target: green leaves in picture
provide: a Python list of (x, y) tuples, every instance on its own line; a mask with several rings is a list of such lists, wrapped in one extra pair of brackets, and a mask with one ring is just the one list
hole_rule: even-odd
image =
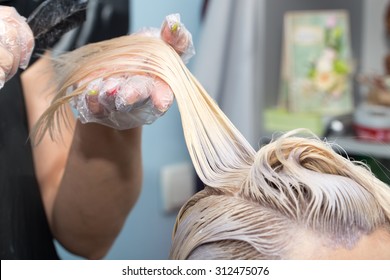
[(347, 77), (351, 72), (351, 68), (350, 64), (343, 56), (343, 41), (345, 36), (343, 28), (337, 25), (336, 22), (329, 19), (327, 22), (324, 32), (324, 47), (320, 52), (318, 56), (310, 65), (306, 76), (311, 79), (315, 88), (321, 92), (329, 93), (334, 96), (339, 96), (344, 89)]
[(325, 45), (330, 48), (332, 48), (339, 52), (341, 52), (343, 36), (343, 31), (341, 27), (339, 26), (334, 26), (336, 27), (331, 27), (326, 29), (325, 32)]

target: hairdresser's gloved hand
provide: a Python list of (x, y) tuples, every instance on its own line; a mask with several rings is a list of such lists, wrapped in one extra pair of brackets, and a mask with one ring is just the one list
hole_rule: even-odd
[(164, 114), (170, 107), (174, 99), (173, 94), (169, 86), (158, 78), (144, 75), (132, 75), (128, 76), (113, 76), (104, 80), (100, 78), (89, 82), (84, 93), (73, 100), (73, 105), (79, 113), (79, 118), (82, 123), (94, 122), (106, 125), (116, 129), (123, 130), (132, 128), (151, 123)]
[(28, 65), (34, 46), (34, 36), (24, 17), (20, 16), (13, 7), (0, 6), (0, 88), (2, 88), (5, 82), (12, 78), (19, 68), (25, 69)]
[(146, 36), (159, 37), (175, 49), (176, 52), (181, 56), (182, 60), (186, 63), (190, 60), (191, 57), (195, 55), (195, 51), (192, 40), (192, 35), (181, 22), (179, 14), (171, 14), (166, 17), (162, 24), (161, 29), (151, 28), (143, 28), (136, 34), (140, 34)]
[[(174, 97), (172, 90), (168, 85), (157, 77), (150, 75), (134, 75), (122, 76), (114, 75), (105, 79), (90, 77), (80, 82), (78, 86), (87, 84), (85, 92), (74, 100), (73, 105), (79, 113), (79, 117), (82, 123), (94, 122), (106, 125), (121, 130), (128, 129), (143, 125), (152, 123), (166, 112), (173, 103)], [(190, 57), (194, 55), (194, 50), (191, 33), (181, 24), (179, 15), (171, 15), (166, 17), (160, 30), (152, 29), (144, 29), (136, 34), (141, 35), (159, 37), (172, 46), (184, 61), (188, 61)], [(96, 77), (98, 77), (100, 73), (96, 73)], [(104, 71), (110, 71), (109, 68)]]

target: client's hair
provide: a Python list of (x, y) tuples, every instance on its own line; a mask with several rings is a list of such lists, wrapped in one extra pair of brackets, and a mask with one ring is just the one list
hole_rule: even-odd
[(310, 138), (293, 135), (300, 131), (296, 131), (287, 134), (260, 149), (255, 156), (253, 164), (241, 183), (233, 187), (206, 188), (191, 198), (181, 209), (175, 227), (171, 258), (179, 259), (290, 259), (292, 251), (308, 239), (329, 248), (353, 248), (363, 235), (367, 235), (378, 229), (384, 229), (390, 233), (390, 188), (373, 176), (363, 163), (353, 162), (337, 154), (330, 145), (314, 137)]
[(42, 116), (33, 133), (39, 139), (48, 129), (51, 134), (55, 133), (56, 124), (62, 117), (60, 107), (85, 90), (85, 84), (70, 92), (71, 87), (93, 74), (100, 73), (101, 79), (116, 74), (150, 75), (158, 77), (170, 86), (178, 103), (187, 147), (197, 174), (207, 187), (188, 201), (180, 211), (174, 231), (171, 258), (178, 259), (192, 258), (239, 259), (251, 258), (260, 259), (275, 259), (288, 258), (291, 249), (298, 236), (313, 234), (329, 246), (353, 247), (362, 235), (368, 234), (379, 228), (390, 229), (390, 188), (375, 178), (365, 166), (350, 161), (337, 154), (326, 144), (315, 138), (305, 138), (288, 134), (260, 149), (257, 153), (223, 113), (183, 63), (175, 51), (160, 39), (135, 35), (130, 35), (86, 46), (53, 60), (59, 75), (58, 81), (59, 89), (50, 108)]

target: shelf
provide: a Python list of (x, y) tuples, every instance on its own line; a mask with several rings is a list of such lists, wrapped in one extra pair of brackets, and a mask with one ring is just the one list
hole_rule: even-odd
[(341, 137), (332, 137), (327, 139), (329, 143), (335, 143), (340, 146), (350, 155), (355, 155), (370, 156), (385, 159), (390, 159), (390, 144), (384, 143), (373, 143), (365, 141), (358, 140), (353, 138)]

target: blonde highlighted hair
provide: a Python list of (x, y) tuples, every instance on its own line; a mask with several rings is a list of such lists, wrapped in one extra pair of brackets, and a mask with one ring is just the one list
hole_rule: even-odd
[(234, 187), (206, 188), (190, 199), (182, 208), (178, 216), (174, 231), (174, 239), (170, 257), (176, 259), (288, 259), (303, 239), (314, 235), (316, 244), (330, 248), (339, 248), (352, 249), (363, 235), (367, 235), (378, 229), (384, 229), (390, 233), (390, 189), (386, 184), (375, 178), (368, 168), (361, 163), (352, 161), (336, 153), (331, 146), (312, 135), (311, 138), (294, 135), (302, 131), (292, 131), (258, 150), (246, 179)]
[(140, 74), (158, 77), (170, 86), (178, 103), (187, 147), (196, 171), (206, 188), (191, 198), (180, 211), (173, 233), (173, 243), (170, 257), (175, 259), (198, 258), (236, 258), (275, 259), (288, 258), (294, 238), (301, 232), (312, 232), (330, 242), (332, 246), (353, 247), (362, 235), (368, 234), (379, 228), (389, 229), (390, 217), (390, 190), (387, 185), (376, 179), (364, 165), (353, 162), (339, 155), (328, 145), (311, 134), (307, 137), (298, 136), (297, 131), (284, 135), (256, 152), (209, 96), (203, 87), (189, 71), (174, 50), (160, 39), (136, 35), (132, 35), (88, 45), (54, 60), (55, 67), (60, 74), (58, 81), (59, 89), (50, 108), (42, 115), (33, 133), (38, 139), (47, 132), (54, 134), (57, 120), (63, 117), (60, 113), (62, 106), (83, 92), (86, 85), (82, 85), (70, 93), (69, 88), (94, 74), (96, 78), (106, 78), (114, 74), (125, 75)]

